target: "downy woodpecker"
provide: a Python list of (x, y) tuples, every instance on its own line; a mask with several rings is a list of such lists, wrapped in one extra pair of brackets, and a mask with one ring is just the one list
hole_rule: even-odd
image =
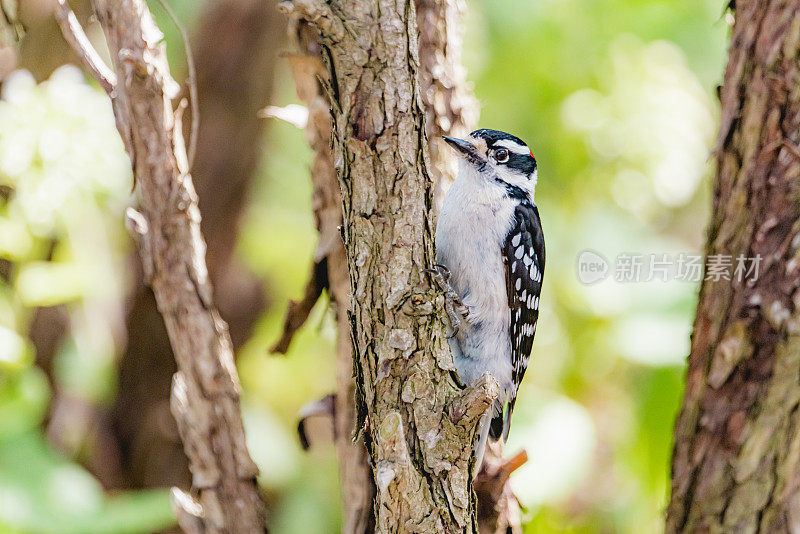
[(444, 138), (459, 154), (459, 172), (456, 180), (446, 194), (436, 228), (437, 260), (443, 282), (455, 302), (449, 313), (454, 324), (450, 345), (459, 379), (468, 386), (488, 371), (499, 384), (499, 395), (485, 416), (476, 448), (477, 466), (480, 466), (487, 437), (506, 440), (519, 386), (529, 362), (539, 311), (539, 300), (545, 264), (545, 243), (534, 193), (537, 180), (537, 163), (529, 147), (517, 137), (497, 130), (480, 129), (471, 133), (466, 139)]

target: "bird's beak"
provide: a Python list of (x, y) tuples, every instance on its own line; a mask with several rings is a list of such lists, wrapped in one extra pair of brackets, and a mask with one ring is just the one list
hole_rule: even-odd
[(483, 158), (479, 154), (476, 148), (473, 144), (466, 140), (448, 136), (443, 136), (444, 140), (457, 151), (460, 155), (464, 157), (469, 161), (475, 164), (483, 162)]

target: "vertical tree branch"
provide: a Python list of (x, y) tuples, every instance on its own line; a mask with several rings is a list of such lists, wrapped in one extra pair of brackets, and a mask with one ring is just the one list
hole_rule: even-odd
[[(294, 333), (301, 325), (320, 293), (320, 281), (324, 282), (333, 300), (339, 325), (338, 390), (335, 396), (336, 408), (333, 413), (343, 499), (343, 532), (350, 533), (372, 531), (369, 519), (374, 491), (362, 441), (351, 441), (354, 422), (354, 387), (349, 325), (346, 313), (349, 301), (349, 286), (346, 260), (339, 230), (342, 220), (340, 191), (332, 158), (330, 135), (330, 109), (321, 80), (328, 80), (316, 31), (308, 22), (294, 14), (289, 32), (299, 53), (289, 57), (299, 96), (308, 107), (307, 137), (315, 155), (311, 176), (314, 187), (313, 206), (320, 236), (315, 258), (314, 272), (302, 303), (290, 306), (283, 337), (274, 350), (285, 351)], [(466, 72), (461, 64), (462, 28), (461, 20), (465, 7), (462, 0), (417, 0), (419, 31), (420, 77), (426, 113), (426, 131), (432, 156), (437, 195), (443, 194), (455, 178), (457, 163), (451, 149), (442, 150), (442, 135), (462, 136), (475, 127), (478, 105), (466, 83)], [(479, 522), (481, 532), (517, 532), (521, 529), (519, 504), (508, 484), (508, 472), (502, 459), (502, 446), (498, 442), (485, 450), (484, 468), (478, 476)]]
[[(274, 83), (278, 48), (284, 40), (285, 22), (273, 4), (259, 0), (218, 0), (205, 4), (191, 40), (197, 69), (198, 104), (202, 118), (198, 134), (198, 149), (192, 173), (202, 215), (201, 229), (207, 245), (206, 262), (214, 291), (214, 303), (229, 328), (234, 351), (249, 338), (252, 327), (265, 307), (265, 294), (260, 280), (238, 261), (233, 248), (263, 147), (265, 125), (256, 112), (269, 100)], [(140, 282), (131, 293), (127, 345), (120, 362), (118, 392), (112, 413), (116, 438), (120, 442), (127, 485), (149, 487), (171, 485), (188, 486), (190, 474), (177, 429), (169, 412), (171, 377), (175, 370), (175, 363), (168, 336), (151, 290)], [(189, 139), (189, 129), (185, 128), (185, 138)]]
[[(330, 79), (321, 56), (322, 49), (315, 28), (305, 20), (295, 15), (290, 20), (289, 33), (295, 53), (288, 56), (298, 95), (308, 108), (307, 139), (314, 153), (311, 171), (311, 178), (314, 189), (312, 205), (320, 238), (314, 254), (315, 270), (324, 269), (325, 282), (335, 311), (337, 323), (337, 387), (333, 422), (342, 497), (342, 532), (346, 534), (360, 534), (375, 531), (372, 507), (375, 490), (363, 440), (353, 440), (356, 418), (352, 350), (349, 319), (350, 289), (346, 255), (341, 236), (342, 212), (341, 192), (333, 159), (331, 140), (331, 111), (323, 84)], [(318, 275), (309, 282), (309, 287), (320, 287)], [(286, 330), (284, 352), (293, 331)], [(288, 318), (295, 316), (290, 309)]]
[[(421, 94), (426, 113), (426, 132), (429, 144), (432, 174), (435, 182), (434, 207), (437, 213), (446, 192), (457, 176), (457, 159), (452, 150), (443, 140), (444, 135), (464, 137), (476, 127), (479, 113), (479, 103), (472, 93), (461, 58), (464, 25), (462, 23), (466, 9), (464, 0), (416, 0), (419, 41), (420, 75)], [(501, 468), (505, 463), (502, 458), (503, 448), (498, 441), (485, 449), (483, 465), (476, 482), (480, 504), (478, 517), (480, 529), (482, 533), (507, 532), (521, 532), (521, 515), (519, 504), (508, 482), (508, 475)]]
[(800, 532), (800, 330), (800, 263), (800, 153), (800, 92), (797, 84), (800, 68), (800, 1), (738, 0), (721, 99), (722, 108), (712, 213), (706, 251), (709, 260), (717, 255), (749, 258), (762, 258), (757, 276), (720, 278), (707, 277), (701, 287), (691, 347), (682, 409), (675, 428), (675, 445), (672, 463), (672, 493), (666, 523), (666, 532)]
[(61, 3), (56, 11), (56, 19), (68, 44), (74, 49), (86, 51), (79, 56), (84, 66), (97, 81), (103, 89), (107, 92), (111, 91), (116, 82), (115, 76), (105, 64), (94, 49), (93, 49), (76, 16), (69, 7), (65, 3)]
[(171, 102), (178, 88), (170, 76), (161, 36), (143, 0), (96, 0), (95, 10), (105, 33), (117, 80), (111, 95), (118, 128), (128, 150), (141, 194), (142, 214), (129, 209), (129, 226), (140, 241), (145, 272), (165, 321), (178, 365), (173, 384), (172, 407), (191, 467), (196, 500), (176, 489), (174, 502), (181, 527), (188, 532), (258, 532), (264, 530), (264, 512), (255, 481), (258, 471), (247, 450), (239, 406), (239, 386), (227, 327), (213, 306), (204, 257), (205, 245), (200, 229), (200, 215), (195, 191), (186, 164), (185, 150)]
[[(445, 340), (441, 312), (441, 294), (431, 288), (422, 271), (434, 262), (431, 210), (434, 195), (428, 160), (423, 105), (419, 97), (417, 29), (413, 1), (356, 1), (323, 3), (316, 0), (299, 0), (280, 4), (286, 11), (294, 10), (317, 27), (329, 76), (328, 92), (333, 110), (334, 161), (341, 187), (344, 210), (344, 235), (351, 289), (350, 325), (354, 351), (360, 429), (362, 421), (377, 490), (375, 502), (376, 528), (382, 532), (477, 532), (475, 496), (472, 487), (473, 443), (481, 414), (498, 390), (491, 377), (462, 393), (452, 379), (452, 361)], [(467, 409), (464, 399), (472, 399)]]
[(421, 93), (426, 112), (426, 128), (430, 149), (431, 166), (436, 184), (435, 191), (435, 204), (437, 211), (448, 188), (457, 176), (457, 160), (442, 138), (443, 134), (463, 138), (476, 126), (480, 108), (467, 82), (466, 70), (462, 64), (461, 55), (464, 28), (462, 22), (466, 8), (464, 0), (416, 0), (419, 35), (419, 46)]

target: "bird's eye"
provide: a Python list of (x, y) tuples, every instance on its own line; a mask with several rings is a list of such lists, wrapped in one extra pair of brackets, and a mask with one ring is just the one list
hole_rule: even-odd
[(509, 157), (509, 154), (507, 149), (503, 148), (498, 148), (494, 153), (496, 161), (499, 163), (503, 163), (508, 161)]

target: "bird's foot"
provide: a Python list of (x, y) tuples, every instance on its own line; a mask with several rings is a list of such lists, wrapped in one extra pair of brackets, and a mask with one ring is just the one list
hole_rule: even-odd
[(449, 320), (450, 331), (447, 335), (448, 339), (455, 337), (459, 332), (461, 321), (469, 319), (469, 308), (465, 305), (449, 282), (450, 276), (450, 271), (445, 265), (437, 264), (432, 268), (424, 270), (431, 274), (433, 279), (444, 293), (445, 299), (445, 303), (444, 308)]

